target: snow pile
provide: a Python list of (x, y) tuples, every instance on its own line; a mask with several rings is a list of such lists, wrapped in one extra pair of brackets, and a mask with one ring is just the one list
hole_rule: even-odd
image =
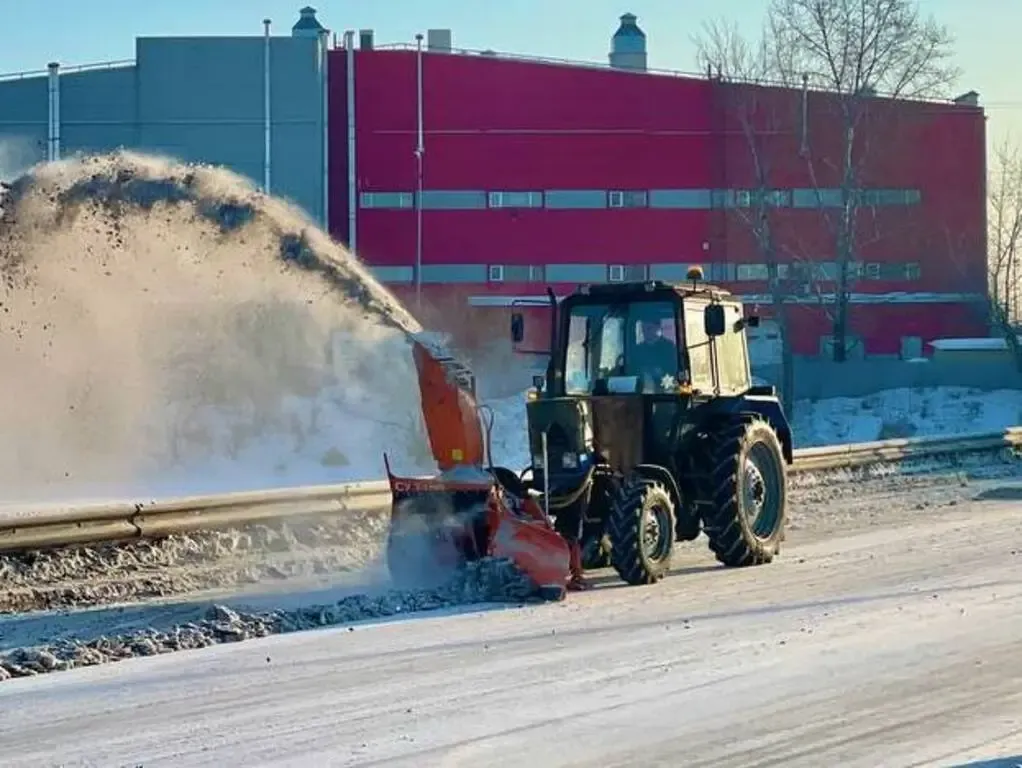
[(378, 510), (365, 511), (351, 510), (340, 516), (257, 524), (238, 530), (192, 532), (160, 539), (104, 544), (0, 556), (0, 613), (60, 609), (153, 599), (249, 584), (263, 584), (355, 572), (379, 559), (390, 517)]
[(393, 296), (356, 260), (290, 204), (265, 196), (241, 177), (223, 169), (181, 164), (127, 152), (41, 165), (13, 181), (0, 199), (0, 386), (0, 485), (5, 500), (202, 492), (381, 475), (376, 433), (385, 432), (396, 461), (418, 472), (427, 453), (419, 425), (418, 389), (407, 337), (422, 329)]
[(796, 404), (792, 426), (797, 445), (801, 447), (874, 441), (888, 439), (959, 434), (992, 431), (1022, 424), (1022, 390), (1005, 389), (988, 392), (964, 387), (940, 387), (929, 389), (891, 389), (861, 398), (834, 398), (815, 401), (800, 401)]
[(491, 409), (493, 416), (493, 424), (491, 436), (491, 448), (494, 464), (507, 467), (518, 472), (530, 466), (531, 460), (528, 443), (528, 431), (526, 413), (526, 396), (523, 392), (497, 399), (487, 400), (486, 405)]
[(327, 605), (312, 605), (292, 610), (242, 611), (221, 605), (211, 606), (203, 619), (162, 630), (150, 628), (133, 630), (124, 634), (83, 639), (61, 639), (46, 645), (12, 649), (0, 655), (0, 680), (28, 676), (138, 657), (204, 647), (212, 645), (336, 625), (347, 625), (366, 620), (487, 602), (519, 603), (532, 599), (532, 583), (509, 561), (489, 558), (467, 564), (451, 581), (436, 589), (416, 591), (390, 591), (380, 595), (353, 595)]

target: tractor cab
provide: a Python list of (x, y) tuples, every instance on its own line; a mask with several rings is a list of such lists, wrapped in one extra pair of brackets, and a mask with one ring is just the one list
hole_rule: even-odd
[[(683, 394), (703, 398), (740, 395), (752, 387), (745, 328), (758, 326), (758, 317), (745, 317), (741, 302), (725, 290), (701, 283), (702, 270), (696, 267), (688, 272), (689, 283), (677, 286), (658, 281), (583, 286), (559, 303), (551, 296), (550, 356), (546, 375), (534, 378), (534, 398), (575, 396)], [(512, 339), (518, 342), (524, 335), (524, 316), (512, 314)]]

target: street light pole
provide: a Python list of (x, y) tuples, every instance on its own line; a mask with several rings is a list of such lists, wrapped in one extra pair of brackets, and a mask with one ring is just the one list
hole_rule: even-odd
[(423, 52), (422, 47), (423, 35), (420, 33), (415, 36), (417, 47), (417, 138), (415, 151), (417, 180), (416, 181), (416, 264), (415, 268), (416, 290), (416, 308), (421, 312), (422, 292), (423, 213), (422, 202), (423, 191), (424, 159), (423, 94)]

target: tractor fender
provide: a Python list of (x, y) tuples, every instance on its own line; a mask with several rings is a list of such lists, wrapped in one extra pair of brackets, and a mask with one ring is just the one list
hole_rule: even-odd
[(791, 465), (794, 459), (791, 427), (780, 403), (775, 397), (747, 396), (740, 400), (741, 406), (738, 412), (742, 415), (758, 415), (765, 419), (776, 433), (781, 444), (783, 455), (787, 464)]
[(676, 514), (682, 514), (687, 509), (677, 480), (671, 472), (663, 466), (654, 464), (639, 464), (634, 467), (633, 471), (641, 477), (662, 483), (670, 494), (675, 505)]
[(710, 403), (701, 423), (707, 427), (720, 420), (754, 416), (758, 416), (766, 420), (777, 435), (781, 445), (784, 458), (787, 464), (792, 464), (794, 459), (791, 428), (780, 401), (775, 397), (767, 395), (752, 395), (748, 394), (740, 397), (730, 398), (721, 398)]

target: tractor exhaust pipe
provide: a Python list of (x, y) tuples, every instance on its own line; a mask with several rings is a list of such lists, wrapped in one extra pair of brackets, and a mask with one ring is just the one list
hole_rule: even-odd
[(544, 512), (547, 518), (550, 519), (550, 496), (549, 473), (550, 473), (548, 443), (548, 433), (544, 430), (541, 435), (544, 471), (543, 487), (544, 485)]
[(554, 364), (554, 356), (558, 347), (558, 311), (556, 293), (548, 286), (546, 291), (548, 296), (551, 310), (550, 341), (547, 370), (546, 371), (546, 391), (549, 395), (553, 392)]

